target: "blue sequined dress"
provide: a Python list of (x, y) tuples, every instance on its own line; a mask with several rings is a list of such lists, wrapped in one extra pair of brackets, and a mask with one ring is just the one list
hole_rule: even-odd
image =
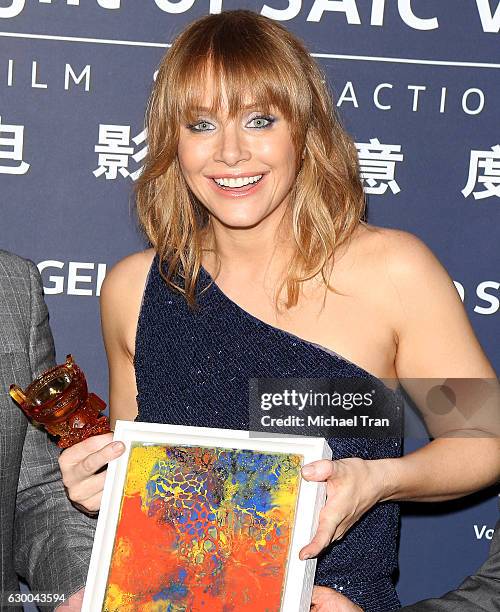
[[(134, 362), (138, 394), (138, 421), (234, 429), (248, 429), (248, 378), (301, 378), (369, 377), (376, 381), (381, 382), (365, 370), (336, 353), (261, 321), (230, 300), (214, 282), (204, 293), (199, 292), (213, 280), (203, 267), (198, 278), (197, 301), (201, 307), (198, 312), (191, 311), (183, 297), (169, 288), (160, 275), (157, 255), (153, 261), (147, 280), (138, 321)], [(399, 527), (399, 505), (394, 502), (385, 502), (375, 506), (363, 516), (342, 540), (331, 545), (318, 557), (315, 584), (335, 588), (358, 604), (367, 612), (387, 612), (398, 609), (400, 605), (391, 577), (397, 569), (397, 543)], [(401, 438), (376, 439), (340, 437), (328, 440), (333, 452), (333, 458), (358, 457), (369, 459), (401, 456)]]

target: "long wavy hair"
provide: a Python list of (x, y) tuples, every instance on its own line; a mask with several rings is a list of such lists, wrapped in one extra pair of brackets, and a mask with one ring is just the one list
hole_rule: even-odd
[[(302, 41), (277, 22), (248, 10), (239, 9), (206, 16), (191, 23), (177, 37), (161, 61), (146, 110), (144, 125), (147, 131), (148, 150), (142, 172), (134, 186), (135, 203), (139, 223), (159, 257), (160, 273), (171, 288), (183, 294), (191, 308), (197, 308), (195, 289), (202, 261), (202, 233), (211, 230), (209, 212), (192, 192), (183, 177), (177, 158), (179, 127), (182, 121), (194, 121), (193, 107), (202, 106), (205, 78), (213, 78), (215, 94), (210, 112), (220, 111), (221, 91), (225, 88), (230, 119), (236, 117), (248, 94), (263, 112), (270, 112), (272, 107), (278, 108), (288, 122), (296, 155), (296, 177), (291, 191), (287, 233), (293, 232), (292, 253), (286, 276), (276, 292), (276, 302), (285, 285), (287, 289), (286, 309), (298, 302), (301, 283), (321, 273), (325, 286), (334, 291), (328, 281), (336, 249), (350, 238), (365, 214), (365, 196), (360, 179), (357, 153), (354, 142), (344, 129), (334, 107), (333, 98), (323, 73), (310, 55)], [(181, 284), (175, 281), (176, 274), (184, 280)]]

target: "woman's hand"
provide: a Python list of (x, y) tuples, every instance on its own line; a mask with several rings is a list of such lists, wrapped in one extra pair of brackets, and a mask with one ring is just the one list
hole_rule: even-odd
[(385, 460), (365, 460), (358, 458), (348, 458), (333, 461), (327, 460), (321, 460), (310, 463), (302, 468), (302, 475), (305, 480), (318, 482), (327, 481), (327, 502), (320, 512), (318, 529), (312, 541), (300, 550), (299, 556), (302, 560), (316, 556), (333, 541), (342, 538), (349, 528), (360, 519), (362, 515), (386, 495), (386, 484), (389, 480)]
[(345, 596), (334, 590), (326, 587), (314, 586), (310, 611), (313, 612), (363, 612), (362, 608), (361, 608), (352, 602)]
[(69, 499), (78, 507), (85, 512), (97, 512), (100, 507), (106, 472), (105, 471), (97, 472), (110, 461), (120, 456), (126, 448), (122, 442), (112, 442), (113, 434), (107, 433), (91, 437), (63, 451), (59, 458), (59, 465), (61, 470), (63, 483), (67, 491)]
[(81, 612), (83, 602), (84, 594), (84, 588), (72, 595), (63, 603), (57, 606), (55, 609), (56, 612)]

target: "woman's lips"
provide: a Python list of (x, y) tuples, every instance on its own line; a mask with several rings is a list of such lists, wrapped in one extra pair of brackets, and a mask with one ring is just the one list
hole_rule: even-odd
[(211, 178), (208, 179), (210, 182), (213, 188), (218, 194), (223, 195), (234, 198), (243, 197), (247, 195), (252, 194), (257, 191), (265, 179), (268, 173), (262, 175), (262, 178), (258, 182), (249, 184), (243, 187), (237, 188), (221, 187)]

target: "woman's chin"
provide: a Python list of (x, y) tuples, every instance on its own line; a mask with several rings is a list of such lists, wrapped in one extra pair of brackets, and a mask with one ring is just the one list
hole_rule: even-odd
[(237, 229), (242, 229), (251, 228), (257, 226), (264, 218), (264, 216), (250, 215), (219, 215), (221, 216), (216, 216), (217, 220), (223, 225), (228, 228)]

